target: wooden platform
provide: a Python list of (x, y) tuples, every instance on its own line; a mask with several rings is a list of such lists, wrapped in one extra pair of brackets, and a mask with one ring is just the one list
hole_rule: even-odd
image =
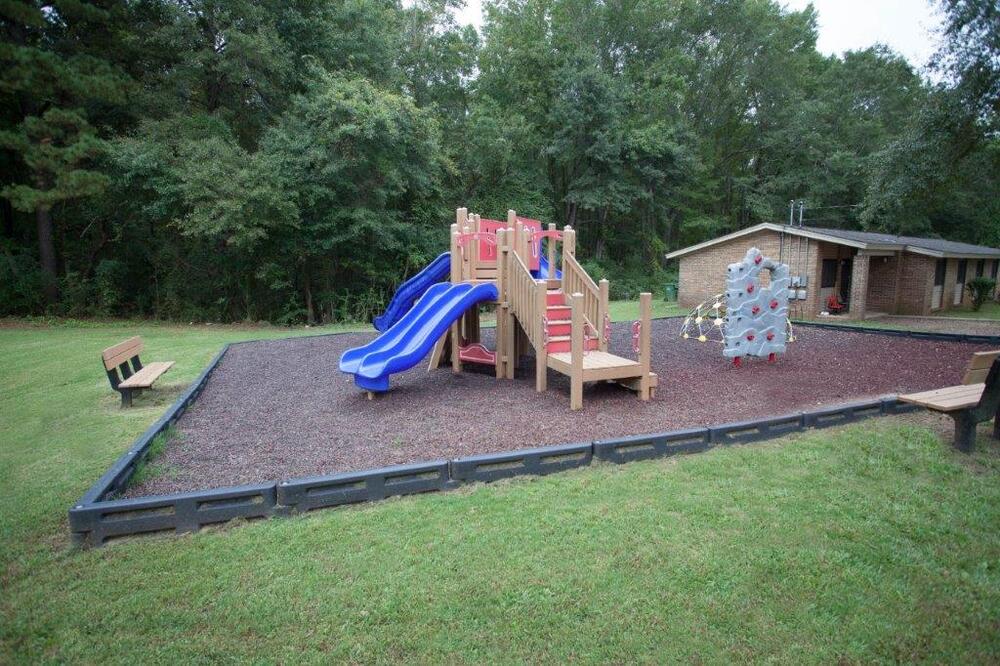
[[(594, 350), (583, 354), (583, 381), (595, 381), (638, 377), (642, 375), (642, 369), (639, 362), (606, 352)], [(547, 358), (548, 367), (570, 376), (572, 370), (572, 356), (570, 352), (550, 353)]]

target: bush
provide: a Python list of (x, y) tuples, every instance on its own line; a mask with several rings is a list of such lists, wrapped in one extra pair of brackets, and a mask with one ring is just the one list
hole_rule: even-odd
[(974, 278), (968, 282), (966, 286), (972, 299), (973, 311), (979, 311), (982, 305), (993, 297), (996, 287), (996, 281), (984, 276)]

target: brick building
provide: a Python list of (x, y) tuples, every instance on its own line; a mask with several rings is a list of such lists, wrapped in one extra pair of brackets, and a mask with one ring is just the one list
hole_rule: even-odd
[(851, 318), (862, 319), (877, 313), (926, 315), (968, 304), (969, 296), (965, 283), (974, 277), (984, 275), (996, 279), (1000, 268), (1000, 249), (941, 240), (852, 231), (764, 223), (666, 254), (668, 260), (677, 259), (679, 263), (679, 303), (692, 308), (724, 289), (726, 266), (741, 259), (748, 248), (756, 246), (767, 256), (789, 264), (792, 276), (802, 278), (797, 297), (791, 304), (792, 316), (811, 318), (826, 310), (831, 295), (837, 297)]

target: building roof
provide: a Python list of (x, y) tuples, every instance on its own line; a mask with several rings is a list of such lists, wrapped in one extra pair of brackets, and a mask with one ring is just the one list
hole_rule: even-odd
[(668, 253), (666, 259), (675, 258), (730, 240), (761, 231), (773, 231), (853, 247), (860, 250), (890, 252), (903, 251), (943, 258), (1000, 258), (1000, 249), (938, 239), (903, 236), (870, 232), (795, 226), (767, 223), (762, 223), (726, 235)]

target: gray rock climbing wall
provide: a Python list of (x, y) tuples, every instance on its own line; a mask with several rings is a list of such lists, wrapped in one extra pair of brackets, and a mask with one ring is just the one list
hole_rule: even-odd
[[(765, 257), (756, 247), (748, 250), (743, 260), (728, 266), (725, 296), (726, 305), (724, 355), (733, 359), (737, 366), (744, 356), (766, 357), (773, 362), (778, 354), (784, 353), (788, 334), (788, 306), (790, 279), (788, 266)], [(760, 281), (764, 270), (770, 273), (769, 285), (763, 286)]]

